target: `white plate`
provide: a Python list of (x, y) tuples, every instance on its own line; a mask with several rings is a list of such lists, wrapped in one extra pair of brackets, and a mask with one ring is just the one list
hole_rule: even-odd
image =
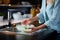
[(16, 29), (19, 31), (31, 31), (31, 29), (28, 29), (34, 27), (33, 25), (16, 25)]

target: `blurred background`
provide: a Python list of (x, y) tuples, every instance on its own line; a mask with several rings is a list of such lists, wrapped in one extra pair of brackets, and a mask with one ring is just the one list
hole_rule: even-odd
[[(41, 0), (0, 0), (0, 13), (3, 13), (4, 17), (4, 18), (8, 18), (4, 15), (7, 15), (8, 11), (8, 9), (12, 9), (15, 8), (16, 10), (16, 8), (20, 9), (19, 5), (24, 5), (27, 7), (22, 7), (21, 10), (22, 10), (26, 9), (26, 12), (31, 12), (29, 11), (32, 6), (33, 5), (39, 5), (41, 9)], [(29, 5), (29, 7), (27, 6), (26, 5)], [(14, 6), (13, 7), (13, 5), (14, 5)], [(15, 7), (16, 6), (18, 7)], [(36, 6), (36, 7), (37, 7), (38, 6)], [(23, 9), (23, 8), (24, 8), (25, 9)]]
[[(22, 14), (20, 16), (28, 18), (28, 16), (26, 15), (30, 14), (32, 18), (33, 17), (36, 16), (40, 11), (42, 0), (0, 0), (0, 16), (3, 16), (1, 20), (0, 18), (1, 21), (0, 22), (5, 21), (4, 25), (9, 23), (8, 22), (7, 20), (14, 19), (13, 16), (14, 13), (16, 13), (20, 12)], [(35, 22), (34, 26), (36, 24)], [(29, 17), (30, 17), (30, 16), (29, 15)], [(3, 25), (3, 24), (2, 23), (2, 25)]]

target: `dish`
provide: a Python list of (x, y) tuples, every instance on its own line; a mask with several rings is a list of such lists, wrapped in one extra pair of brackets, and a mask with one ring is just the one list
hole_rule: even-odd
[(29, 33), (31, 32), (31, 29), (28, 29), (24, 30), (24, 32)]
[(27, 32), (32, 30), (30, 28), (34, 27), (31, 25), (16, 25), (16, 29), (19, 31), (24, 31)]

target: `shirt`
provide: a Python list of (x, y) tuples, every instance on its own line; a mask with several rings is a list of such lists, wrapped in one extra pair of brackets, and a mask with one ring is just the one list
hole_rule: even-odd
[(50, 4), (46, 6), (46, 0), (42, 0), (42, 6), (40, 12), (37, 16), (40, 20), (41, 23), (45, 23), (44, 24), (52, 29), (56, 30), (59, 34), (60, 32), (60, 19), (59, 21), (60, 17), (60, 0), (55, 0), (54, 4), (52, 5)]

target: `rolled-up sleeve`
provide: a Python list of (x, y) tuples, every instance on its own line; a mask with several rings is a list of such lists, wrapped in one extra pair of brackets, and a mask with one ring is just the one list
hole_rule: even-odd
[(37, 16), (39, 19), (40, 23), (44, 23), (45, 22), (43, 13), (46, 11), (42, 11), (46, 9), (45, 8), (46, 0), (42, 0), (42, 5), (40, 11), (39, 15), (38, 13)]
[(60, 0), (56, 0), (55, 3), (53, 11), (53, 16), (51, 16), (50, 20), (46, 21), (44, 24), (47, 26), (55, 26), (53, 25), (58, 26), (60, 23)]
[(41, 9), (39, 14), (37, 14), (37, 16), (40, 20), (39, 19), (40, 23), (44, 23), (45, 22), (44, 19), (42, 8)]

